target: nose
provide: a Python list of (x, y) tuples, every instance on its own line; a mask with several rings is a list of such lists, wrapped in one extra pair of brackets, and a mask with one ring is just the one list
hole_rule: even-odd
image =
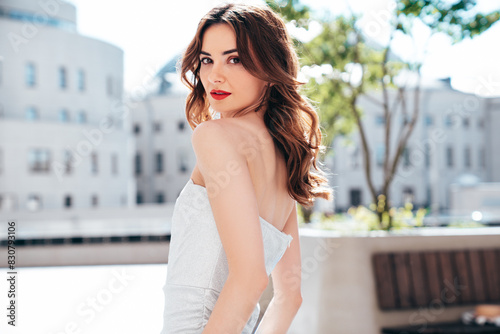
[(223, 74), (223, 70), (219, 64), (213, 64), (207, 77), (211, 84), (219, 84), (224, 82), (225, 80), (225, 78)]

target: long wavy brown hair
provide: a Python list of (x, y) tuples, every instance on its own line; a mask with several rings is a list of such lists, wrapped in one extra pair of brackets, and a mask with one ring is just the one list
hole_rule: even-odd
[[(212, 24), (227, 24), (235, 30), (238, 54), (244, 68), (255, 77), (270, 83), (257, 108), (267, 105), (264, 117), (265, 124), (276, 146), (282, 153), (285, 158), (288, 176), (288, 192), (297, 202), (306, 207), (311, 207), (316, 196), (331, 200), (333, 191), (327, 185), (325, 174), (317, 165), (318, 152), (325, 150), (321, 143), (322, 135), (319, 125), (319, 116), (309, 101), (299, 93), (299, 88), (303, 83), (297, 81), (299, 62), (293, 44), (282, 19), (267, 6), (255, 6), (235, 4), (225, 4), (214, 8), (201, 19), (195, 36), (185, 51), (181, 61), (181, 78), (191, 91), (186, 100), (186, 118), (192, 129), (201, 123), (214, 118), (214, 113), (210, 110), (204, 87), (200, 79), (200, 55), (204, 33)], [(247, 108), (234, 114), (239, 114)]]

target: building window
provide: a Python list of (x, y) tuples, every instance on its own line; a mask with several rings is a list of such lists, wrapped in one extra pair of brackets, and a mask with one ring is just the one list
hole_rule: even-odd
[(362, 204), (362, 193), (361, 189), (351, 189), (350, 192), (350, 205), (356, 207)]
[(470, 120), (469, 117), (464, 117), (462, 121), (463, 123), (463, 127), (466, 129), (468, 129), (470, 124)]
[(95, 175), (98, 173), (98, 156), (96, 152), (93, 152), (91, 155), (91, 172), (94, 176)]
[(425, 207), (430, 207), (432, 202), (433, 197), (432, 192), (432, 191), (431, 187), (427, 187), (426, 190), (426, 198), (424, 204)]
[(480, 166), (483, 170), (486, 166), (486, 161), (485, 150), (484, 148), (480, 148), (479, 153), (479, 160)]
[(13, 194), (0, 194), (0, 211), (5, 210), (5, 211), (9, 211), (16, 210), (17, 208), (17, 197)]
[(156, 199), (156, 203), (164, 203), (165, 201), (164, 194), (163, 192), (159, 192), (158, 194), (157, 192)]
[(188, 170), (187, 157), (185, 150), (180, 150), (179, 152), (178, 150), (179, 166), (179, 171), (182, 173), (186, 172)]
[(64, 89), (68, 88), (67, 87), (67, 72), (65, 67), (60, 67), (58, 72), (59, 74), (59, 88)]
[(77, 115), (77, 123), (82, 124), (88, 123), (87, 122), (87, 117), (86, 112), (82, 110), (83, 111), (79, 111)]
[(405, 187), (403, 190), (403, 203), (414, 203), (414, 192), (412, 187)]
[(28, 153), (28, 161), (29, 171), (38, 173), (39, 172), (48, 172), (50, 169), (50, 153), (48, 149), (30, 149)]
[(446, 159), (447, 167), (448, 167), (452, 168), (454, 164), (453, 149), (451, 146), (448, 146), (446, 149)]
[(142, 193), (141, 192), (137, 192), (136, 195), (136, 204), (142, 204), (144, 202)]
[(404, 167), (408, 167), (411, 166), (410, 151), (411, 150), (407, 147), (405, 147), (402, 153), (403, 161), (403, 163)]
[(99, 202), (98, 200), (98, 196), (96, 195), (92, 195), (91, 200), (91, 206), (93, 207), (97, 207)]
[(65, 174), (71, 174), (72, 170), (72, 157), (73, 159), (72, 152), (69, 150), (65, 150), (64, 153), (64, 168)]
[(449, 128), (451, 128), (454, 124), (454, 120), (452, 116), (450, 115), (446, 115), (445, 118), (445, 126)]
[(163, 153), (161, 152), (157, 152), (155, 156), (155, 169), (156, 173), (162, 173), (163, 171)]
[(140, 153), (136, 153), (135, 158), (135, 175), (140, 175), (142, 172), (142, 161)]
[(181, 121), (178, 121), (178, 130), (182, 132), (183, 130), (184, 132), (185, 126), (185, 122), (183, 120), (179, 120)]
[(432, 126), (433, 124), (433, 117), (430, 115), (426, 115), (425, 118), (425, 124), (428, 126)]
[(34, 87), (36, 84), (36, 69), (34, 64), (32, 63), (28, 63), (26, 64), (25, 73), (25, 78), (27, 87)]
[(26, 205), (28, 210), (31, 211), (39, 211), (42, 207), (42, 201), (40, 196), (35, 194), (30, 194), (28, 197), (27, 203)]
[(384, 163), (385, 155), (385, 145), (383, 144), (379, 144), (376, 148), (376, 162), (377, 166), (382, 167)]
[(112, 175), (118, 175), (118, 158), (117, 154), (112, 154), (111, 159), (111, 171)]
[(140, 134), (141, 130), (140, 124), (134, 124), (133, 129), (133, 133), (137, 135)]
[(26, 110), (26, 119), (30, 121), (38, 120), (39, 118), (39, 114), (36, 108), (34, 107), (28, 107)]
[(161, 122), (155, 122), (153, 125), (153, 131), (159, 133), (157, 132), (161, 132)]
[(385, 124), (385, 117), (382, 115), (376, 115), (375, 118), (375, 124), (378, 126), (384, 126)]
[(69, 122), (69, 112), (65, 109), (63, 109), (59, 111), (59, 115), (58, 117), (60, 122), (66, 123)]
[(80, 92), (85, 91), (86, 85), (85, 73), (83, 69), (79, 69), (78, 72), (77, 77), (78, 83), (77, 81), (78, 89)]
[(472, 168), (471, 167), (471, 151), (470, 147), (466, 147), (464, 150), (464, 165), (466, 169)]
[(72, 196), (70, 195), (65, 195), (64, 200), (64, 206), (65, 208), (69, 208), (72, 207), (73, 203), (72, 202)]

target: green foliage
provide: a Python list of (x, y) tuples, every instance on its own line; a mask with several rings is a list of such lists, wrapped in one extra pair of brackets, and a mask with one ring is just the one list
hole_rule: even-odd
[[(386, 226), (380, 224), (376, 213), (372, 210), (363, 206), (351, 207), (346, 214), (339, 214), (327, 217), (323, 216), (319, 217), (319, 222), (316, 226), (321, 229), (336, 231), (348, 234), (354, 232), (366, 232), (380, 230), (387, 230)], [(390, 213), (386, 213), (393, 216), (393, 226), (390, 230), (400, 230), (423, 226), (423, 218), (427, 212), (425, 209), (420, 209), (415, 212), (412, 211), (411, 203), (403, 208), (391, 208)]]
[[(338, 214), (327, 216), (320, 213), (314, 213), (312, 221), (317, 223), (312, 225), (315, 228), (339, 232), (346, 235), (358, 232), (367, 232), (381, 230), (387, 230), (387, 226), (379, 223), (378, 217), (373, 207), (369, 208), (362, 206), (351, 207), (346, 214)], [(423, 219), (428, 213), (427, 209), (421, 208), (415, 211), (411, 203), (407, 203), (404, 207), (398, 208), (391, 208), (387, 214), (392, 216), (392, 228), (389, 230), (398, 231), (416, 228), (423, 227)], [(477, 228), (486, 226), (480, 223), (465, 219), (458, 221), (453, 221), (446, 227), (457, 228)], [(387, 224), (387, 219), (383, 222)], [(299, 226), (304, 227), (303, 223)]]
[(449, 224), (448, 227), (455, 228), (474, 228), (485, 227), (488, 225), (482, 224), (482, 223), (470, 220), (457, 220), (459, 221), (454, 221)]
[(329, 65), (330, 71), (318, 77), (310, 77), (305, 89), (311, 99), (318, 102), (318, 109), (322, 127), (329, 143), (338, 135), (348, 134), (357, 127), (351, 109), (352, 100), (363, 90), (362, 86), (353, 84), (355, 72), (354, 64), (364, 64), (362, 71), (369, 74), (363, 78), (363, 85), (370, 86), (376, 86), (380, 68), (378, 64), (382, 57), (381, 52), (366, 47), (363, 42), (356, 39), (355, 24), (355, 19), (340, 17), (333, 21), (321, 23), (322, 29), (321, 33), (308, 43), (298, 43), (298, 48), (300, 52), (302, 65), (312, 67), (323, 65), (323, 68), (328, 69), (325, 65)]
[(288, 22), (295, 21), (298, 26), (303, 27), (307, 29), (309, 24), (310, 16), (310, 11), (309, 7), (300, 4), (299, 0), (275, 0), (277, 1), (269, 0), (265, 0), (266, 4), (274, 11), (278, 13)]
[(454, 42), (458, 42), (468, 37), (473, 37), (482, 33), (488, 29), (496, 22), (500, 19), (500, 11), (495, 11), (485, 15), (477, 12), (475, 7), (477, 0), (463, 0), (455, 2), (436, 0), (399, 0), (397, 3), (396, 18), (397, 16), (397, 29), (406, 34), (411, 34), (410, 29), (415, 18), (419, 19), (431, 29), (432, 33), (443, 32), (452, 37)]
[[(405, 87), (396, 87), (395, 78), (404, 70), (413, 71), (418, 77), (422, 59), (404, 63), (391, 53), (391, 41), (397, 31), (412, 38), (412, 28), (415, 21), (419, 20), (430, 28), (431, 36), (440, 32), (447, 33), (455, 42), (481, 34), (500, 19), (500, 11), (483, 14), (476, 10), (476, 0), (447, 1), (437, 0), (396, 0), (397, 6), (388, 21), (391, 28), (389, 44), (377, 47), (369, 46), (359, 24), (360, 18), (353, 14), (348, 17), (341, 16), (333, 18), (313, 17), (310, 9), (296, 0), (265, 0), (268, 5), (283, 16), (285, 20), (299, 27), (307, 29), (312, 21), (318, 22), (322, 28), (320, 33), (308, 42), (295, 41), (304, 71), (321, 69), (320, 74), (311, 75), (304, 89), (309, 98), (316, 103), (321, 121), (321, 127), (325, 135), (325, 143), (328, 148), (336, 136), (347, 134), (356, 129), (364, 136), (361, 119), (363, 115), (358, 104), (358, 98), (363, 96), (377, 104), (384, 116), (385, 126), (393, 127), (384, 132), (383, 142), (394, 143), (391, 134), (398, 133), (408, 134), (398, 138), (394, 148), (384, 158), (383, 184), (378, 190), (373, 183), (367, 161), (371, 159), (371, 148), (367, 141), (361, 140), (365, 165), (365, 174), (374, 204), (381, 199), (376, 197), (381, 193), (387, 196), (395, 172), (401, 160), (400, 155), (415, 127), (415, 123), (418, 118), (419, 108), (415, 107), (411, 113), (403, 107), (410, 104), (406, 99)], [(372, 212), (378, 225), (387, 228), (404, 226), (405, 220), (399, 218), (405, 215), (397, 209), (390, 209), (390, 200), (382, 206), (376, 204)], [(409, 121), (403, 124), (389, 121), (402, 109)], [(390, 102), (387, 91), (392, 88), (401, 89), (399, 96)], [(374, 91), (378, 93), (383, 92), (382, 98), (377, 99), (368, 94)], [(417, 101), (420, 90), (418, 83), (415, 92)], [(372, 226), (371, 219), (367, 226)]]
[[(316, 101), (322, 123), (321, 125), (330, 142), (335, 136), (347, 134), (356, 128), (355, 120), (349, 107), (353, 100), (368, 91), (382, 89), (382, 83), (389, 87), (394, 87), (394, 78), (404, 69), (418, 69), (420, 64), (406, 64), (397, 60), (385, 59), (385, 53), (389, 51), (390, 46), (375, 49), (366, 45), (364, 38), (357, 25), (360, 18), (355, 15), (348, 17), (341, 16), (331, 19), (313, 17), (310, 8), (302, 4), (297, 0), (266, 0), (267, 4), (288, 22), (307, 29), (312, 20), (321, 23), (322, 31), (315, 38), (306, 43), (295, 41), (301, 60), (301, 66), (314, 66), (329, 65), (334, 69), (333, 73), (325, 74), (320, 78), (310, 78), (305, 90), (311, 100)], [(496, 11), (485, 15), (475, 12), (476, 0), (465, 0), (454, 2), (435, 0), (398, 0), (392, 19), (393, 28), (411, 36), (411, 28), (415, 19), (419, 19), (432, 29), (432, 33), (441, 32), (447, 33), (458, 41), (466, 37), (478, 35), (486, 30), (500, 18), (500, 12)], [(360, 84), (354, 85), (347, 80), (352, 74), (349, 65), (360, 64), (363, 73)]]

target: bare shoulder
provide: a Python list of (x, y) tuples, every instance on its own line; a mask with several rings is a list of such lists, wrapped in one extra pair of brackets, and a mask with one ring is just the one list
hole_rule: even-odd
[(217, 119), (205, 121), (198, 125), (194, 130), (192, 134), (192, 139), (195, 140), (200, 138), (204, 139), (204, 137), (208, 136), (215, 135), (219, 137), (222, 137), (230, 135), (234, 135), (235, 131), (238, 127), (237, 123), (230, 119)]
[(198, 125), (194, 130), (191, 137), (193, 146), (196, 154), (197, 148), (204, 149), (212, 147), (216, 147), (219, 149), (229, 149), (233, 148), (237, 152), (237, 145), (245, 136), (246, 129), (236, 119), (218, 119), (206, 121)]
[(216, 160), (222, 163), (224, 161), (228, 162), (239, 161), (242, 163), (246, 160), (242, 151), (238, 148), (239, 138), (234, 129), (234, 123), (221, 120), (209, 120), (198, 125), (194, 130), (192, 134), (192, 145), (199, 165), (205, 165), (211, 161)]

